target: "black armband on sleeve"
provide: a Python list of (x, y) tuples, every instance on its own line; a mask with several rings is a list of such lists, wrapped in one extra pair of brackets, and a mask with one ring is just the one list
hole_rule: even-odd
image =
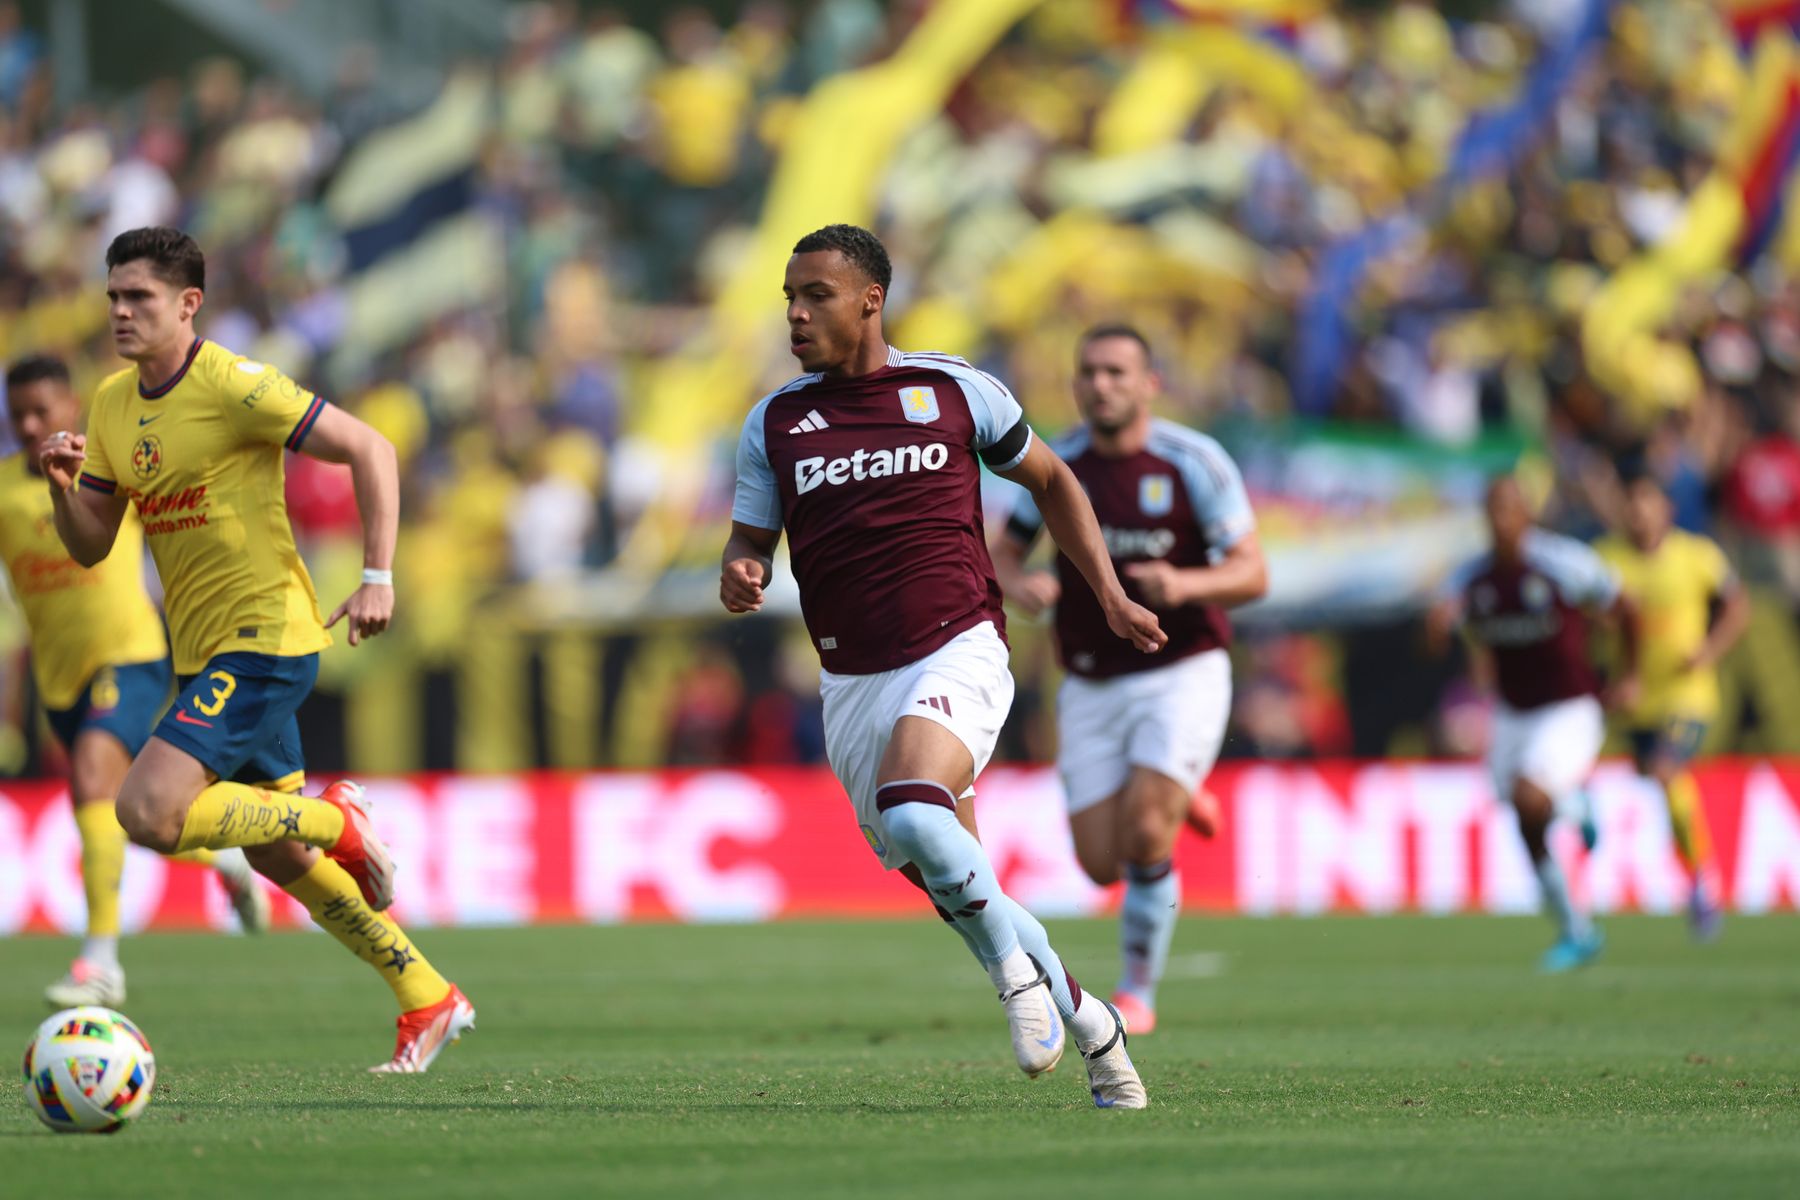
[(1005, 534), (1027, 550), (1033, 545), (1041, 530), (1041, 525), (1028, 522), (1015, 515), (1008, 518)]
[(1031, 434), (1029, 423), (1022, 416), (1014, 426), (988, 447), (979, 451), (980, 459), (991, 468), (1004, 469), (1015, 466), (1027, 447)]

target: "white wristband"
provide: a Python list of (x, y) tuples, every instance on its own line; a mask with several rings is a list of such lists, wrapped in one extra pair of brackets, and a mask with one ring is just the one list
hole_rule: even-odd
[(391, 569), (381, 570), (368, 568), (364, 568), (362, 572), (362, 581), (364, 585), (375, 585), (392, 586), (393, 580), (393, 573)]

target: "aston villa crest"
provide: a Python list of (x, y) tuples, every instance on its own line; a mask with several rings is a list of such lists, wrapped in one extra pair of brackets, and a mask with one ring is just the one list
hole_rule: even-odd
[(1141, 513), (1147, 517), (1161, 517), (1169, 514), (1173, 507), (1173, 478), (1166, 474), (1153, 474), (1140, 477), (1139, 498)]
[(903, 414), (909, 422), (920, 423), (929, 423), (937, 420), (940, 414), (939, 405), (933, 388), (928, 386), (913, 386), (900, 389), (899, 393)]
[(1520, 584), (1521, 599), (1525, 608), (1532, 612), (1543, 612), (1552, 605), (1552, 590), (1548, 581), (1541, 576), (1534, 574), (1527, 574)]

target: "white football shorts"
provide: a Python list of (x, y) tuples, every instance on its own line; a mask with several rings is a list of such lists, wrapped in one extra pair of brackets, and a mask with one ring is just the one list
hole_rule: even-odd
[(1501, 703), (1497, 706), (1488, 763), (1499, 802), (1511, 805), (1514, 782), (1522, 778), (1542, 789), (1561, 811), (1575, 812), (1574, 805), (1596, 764), (1606, 735), (1602, 707), (1594, 696), (1581, 696), (1522, 711)]
[(851, 801), (860, 830), (885, 869), (897, 869), (909, 861), (887, 845), (875, 801), (880, 766), (896, 722), (903, 716), (923, 717), (944, 726), (969, 748), (977, 778), (990, 760), (1014, 695), (1008, 648), (991, 622), (982, 622), (916, 662), (888, 671), (863, 675), (843, 675), (820, 671), (826, 751), (831, 767)]
[(1081, 812), (1121, 790), (1133, 767), (1144, 767), (1169, 777), (1191, 795), (1212, 769), (1223, 743), (1231, 705), (1232, 683), (1229, 653), (1215, 648), (1154, 669), (1106, 679), (1067, 676), (1058, 695), (1059, 764), (1070, 814)]

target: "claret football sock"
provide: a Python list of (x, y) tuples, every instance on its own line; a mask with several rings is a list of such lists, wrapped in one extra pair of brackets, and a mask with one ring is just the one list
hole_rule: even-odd
[(90, 800), (75, 807), (75, 817), (80, 837), (83, 886), (87, 905), (87, 940), (81, 952), (83, 959), (116, 963), (116, 946), (120, 925), (119, 892), (128, 838), (117, 819), (113, 799)]
[(180, 853), (198, 848), (215, 849), (264, 845), (287, 839), (326, 849), (335, 845), (345, 829), (343, 811), (324, 800), (221, 781), (205, 788), (189, 807), (176, 851)]
[(323, 854), (308, 872), (283, 889), (306, 907), (315, 922), (358, 957), (375, 968), (392, 990), (403, 1013), (439, 1004), (449, 993), (449, 984), (430, 964), (392, 917), (369, 908), (348, 872)]
[(993, 902), (1003, 896), (981, 843), (957, 821), (954, 796), (945, 787), (930, 781), (914, 780), (890, 783), (877, 790), (877, 803), (890, 844), (916, 865), (939, 910), (946, 912), (986, 967), (1009, 963), (1021, 943), (1005, 910)]
[(1126, 864), (1123, 872), (1126, 884), (1120, 914), (1122, 973), (1118, 990), (1130, 992), (1153, 1008), (1156, 989), (1166, 967), (1170, 946), (1181, 906), (1180, 877), (1169, 860), (1149, 865)]

